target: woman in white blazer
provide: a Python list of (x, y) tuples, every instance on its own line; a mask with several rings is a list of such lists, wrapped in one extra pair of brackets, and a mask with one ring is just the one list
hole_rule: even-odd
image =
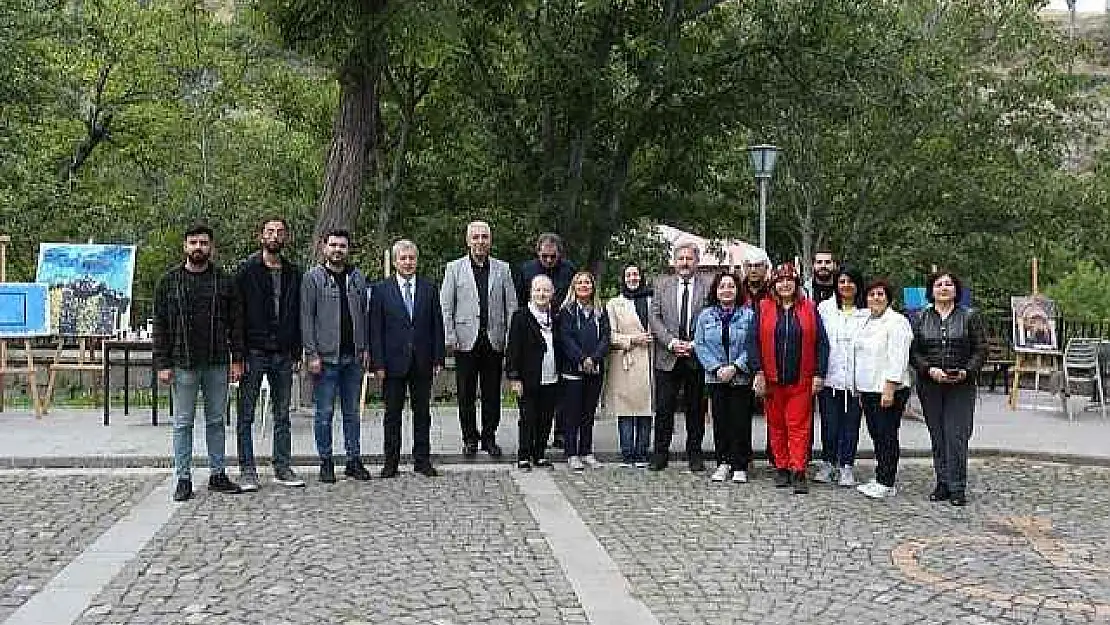
[(866, 289), (866, 300), (870, 315), (857, 334), (853, 351), (854, 386), (859, 396), (869, 433), (873, 441), (877, 464), (875, 479), (858, 487), (859, 492), (871, 498), (884, 498), (895, 494), (895, 480), (900, 453), (900, 445), (898, 435), (903, 412), (910, 394), (911, 377), (909, 363), (913, 333), (907, 318), (890, 307), (893, 297), (893, 289), (886, 280), (874, 280)]
[(647, 467), (653, 410), (652, 395), (652, 336), (649, 329), (648, 318), (652, 289), (644, 284), (639, 267), (630, 264), (622, 273), (621, 294), (607, 301), (606, 309), (611, 329), (611, 341), (603, 399), (602, 413), (617, 418), (620, 447), (624, 466)]

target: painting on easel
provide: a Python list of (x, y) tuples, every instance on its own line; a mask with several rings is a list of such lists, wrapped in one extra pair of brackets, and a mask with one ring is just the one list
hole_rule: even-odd
[(49, 288), (51, 317), (50, 329), (54, 335), (88, 337), (113, 335), (129, 315), (132, 295), (132, 283), (135, 266), (135, 246), (55, 243), (42, 243), (40, 249), (36, 282), (45, 283)]
[(30, 283), (1, 283), (0, 288), (0, 338), (24, 338), (48, 335), (50, 331), (49, 326), (49, 298), (46, 285)]
[(1054, 301), (1040, 295), (1011, 297), (1013, 328), (1013, 345), (1015, 350), (1038, 351), (1053, 351), (1058, 349), (1057, 320), (1057, 308)]

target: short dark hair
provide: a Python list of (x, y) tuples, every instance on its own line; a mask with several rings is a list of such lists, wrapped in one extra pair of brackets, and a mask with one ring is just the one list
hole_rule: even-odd
[(886, 297), (889, 306), (893, 306), (894, 302), (894, 288), (888, 280), (884, 278), (875, 278), (867, 285), (866, 294), (867, 294), (876, 289), (882, 289)]
[(928, 275), (926, 279), (926, 298), (929, 303), (934, 303), (934, 296), (933, 291), (935, 283), (941, 278), (946, 276), (951, 279), (955, 287), (955, 301), (957, 304), (962, 300), (963, 294), (963, 284), (960, 278), (953, 272), (945, 270), (939, 270)]
[(185, 232), (185, 237), (187, 238), (191, 236), (206, 235), (210, 240), (214, 240), (214, 231), (207, 223), (201, 222), (196, 222), (189, 227)]
[(348, 230), (340, 228), (334, 228), (325, 232), (324, 236), (321, 240), (325, 243), (330, 237), (342, 238), (346, 239), (350, 243), (351, 239), (351, 235)]
[(865, 284), (862, 273), (857, 269), (851, 266), (841, 266), (834, 276), (834, 285), (836, 285), (837, 291), (835, 295), (837, 305), (840, 305), (839, 282), (840, 276), (847, 276), (854, 283), (856, 290), (854, 297), (853, 305), (860, 309), (866, 307), (866, 294), (864, 291)]
[(736, 305), (742, 305), (747, 299), (747, 290), (742, 288), (742, 282), (734, 272), (723, 272), (715, 275), (710, 285), (706, 298), (707, 304), (714, 307), (720, 303), (717, 294), (717, 290), (721, 281), (725, 278), (732, 278), (737, 291), (736, 300)]
[(266, 224), (273, 222), (277, 222), (281, 223), (283, 227), (287, 230), (289, 229), (289, 225), (286, 219), (282, 217), (278, 216), (269, 216), (263, 218), (260, 222), (259, 226), (261, 230), (265, 228)]
[(558, 234), (551, 232), (546, 232), (539, 235), (536, 242), (536, 252), (538, 253), (545, 244), (551, 244), (555, 245), (558, 254), (561, 256), (564, 251), (563, 240)]
[(813, 252), (813, 257), (815, 260), (817, 256), (823, 254), (827, 254), (831, 256), (835, 260), (835, 255), (831, 249), (825, 248), (819, 248)]

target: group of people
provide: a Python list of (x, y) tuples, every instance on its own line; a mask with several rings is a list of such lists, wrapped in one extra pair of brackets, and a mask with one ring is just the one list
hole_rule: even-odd
[[(283, 219), (268, 219), (261, 228), (261, 250), (243, 261), (234, 277), (212, 265), (213, 231), (202, 224), (185, 233), (185, 262), (166, 274), (155, 293), (154, 359), (160, 380), (174, 384), (175, 500), (190, 498), (193, 417), (198, 389), (204, 393), (211, 491), (236, 493), (260, 488), (252, 441), (253, 415), (263, 377), (269, 382), (274, 415), (274, 479), (279, 485), (304, 486), (291, 467), (289, 401), (294, 368), (302, 361), (314, 379), (315, 435), (322, 483), (335, 482), (331, 437), (334, 403), (340, 401), (348, 478), (369, 480), (360, 452), (359, 396), (364, 370), (381, 378), (385, 404), (383, 478), (399, 475), (402, 411), (407, 394), (413, 413), (413, 462), (416, 473), (435, 477), (429, 446), (431, 385), (449, 353), (454, 355), (464, 457), (504, 455), (495, 437), (500, 422), (502, 378), (508, 378), (519, 405), (518, 469), (552, 467), (547, 451), (552, 432), (572, 471), (601, 466), (592, 449), (597, 412), (616, 417), (623, 465), (659, 471), (667, 468), (680, 398), (685, 419), (685, 455), (691, 471), (704, 471), (705, 394), (712, 417), (716, 464), (711, 481), (747, 483), (753, 455), (752, 420), (762, 404), (775, 486), (807, 493), (815, 402), (820, 412), (822, 451), (813, 480), (854, 487), (872, 499), (895, 495), (900, 422), (914, 384), (931, 434), (936, 486), (929, 499), (965, 505), (968, 440), (972, 431), (976, 374), (986, 358), (985, 328), (976, 311), (958, 305), (962, 284), (952, 272), (933, 273), (926, 282), (930, 305), (911, 322), (893, 308), (894, 290), (885, 279), (865, 283), (859, 271), (838, 265), (829, 252), (815, 254), (813, 281), (806, 286), (791, 263), (772, 268), (766, 253), (756, 248), (744, 259), (741, 272), (699, 273), (699, 247), (692, 241), (677, 241), (672, 251), (672, 273), (649, 284), (638, 265), (623, 267), (619, 295), (602, 304), (595, 276), (570, 264), (557, 234), (539, 236), (535, 258), (515, 269), (490, 255), (492, 234), (487, 223), (475, 220), (466, 229), (467, 254), (447, 265), (439, 288), (417, 275), (418, 249), (410, 240), (397, 241), (392, 248), (394, 275), (371, 286), (349, 262), (350, 234), (336, 229), (321, 239), (322, 261), (304, 274), (282, 254), (289, 228)], [(241, 383), (237, 429), (239, 484), (231, 481), (225, 470), (223, 428), (228, 378)], [(854, 467), (861, 423), (864, 419), (874, 443), (877, 464), (874, 480), (857, 485)]]

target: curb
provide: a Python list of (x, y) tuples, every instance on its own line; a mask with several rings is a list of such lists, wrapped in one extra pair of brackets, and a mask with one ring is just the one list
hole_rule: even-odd
[[(71, 469), (156, 468), (173, 469), (173, 456), (131, 455), (10, 457), (0, 459), (0, 469)], [(1036, 462), (1048, 462), (1081, 466), (1110, 467), (1110, 456), (1092, 456), (1059, 452), (1016, 451), (997, 448), (974, 448), (968, 451), (970, 459), (1009, 459)], [(481, 452), (476, 458), (466, 458), (459, 454), (432, 455), (436, 464), (455, 465), (515, 465), (515, 456), (507, 453), (502, 459), (493, 459)], [(300, 467), (311, 467), (318, 465), (319, 457), (306, 455), (294, 455), (291, 464)], [(931, 451), (922, 449), (905, 449), (901, 453), (902, 458), (931, 458)], [(621, 458), (618, 452), (598, 452), (597, 457), (603, 462), (613, 464), (619, 463)], [(363, 462), (370, 465), (383, 465), (384, 457), (380, 454), (362, 455)], [(207, 456), (194, 456), (193, 468), (204, 468), (208, 466)], [(683, 452), (672, 453), (671, 464), (685, 463), (687, 455)], [(256, 455), (257, 466), (265, 467), (270, 465), (271, 456)], [(874, 460), (873, 450), (861, 450), (856, 457), (863, 460)], [(766, 455), (763, 451), (753, 454), (753, 460), (766, 461)], [(227, 467), (234, 468), (238, 462), (232, 457), (228, 457)], [(402, 455), (401, 464), (411, 464), (411, 456)], [(343, 455), (336, 455), (336, 464), (343, 462)], [(556, 453), (554, 460), (559, 463), (561, 454)]]

